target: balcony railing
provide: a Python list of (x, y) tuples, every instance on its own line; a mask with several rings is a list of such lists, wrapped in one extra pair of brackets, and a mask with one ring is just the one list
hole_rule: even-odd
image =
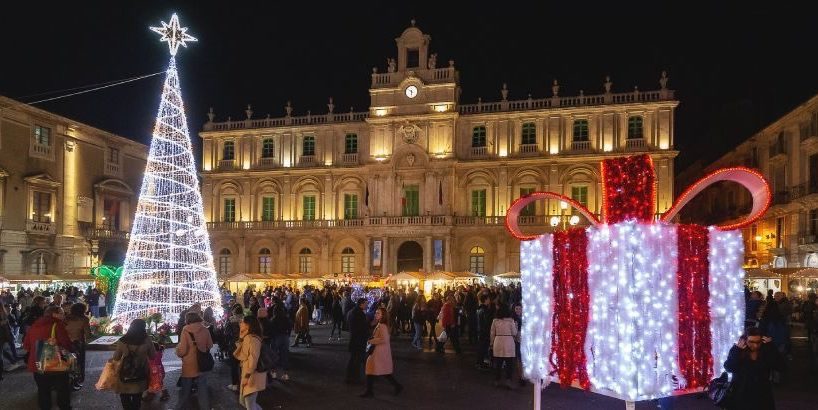
[(797, 185), (789, 188), (788, 194), (789, 192), (788, 200), (795, 200), (805, 196), (818, 193), (818, 183), (812, 182)]
[(521, 144), (520, 147), (520, 153), (523, 154), (534, 154), (538, 152), (539, 148), (537, 144)]
[(571, 146), (571, 150), (574, 151), (590, 151), (591, 147), (591, 142), (589, 141), (573, 141)]
[(626, 140), (626, 148), (633, 149), (638, 149), (647, 148), (647, 143), (645, 139), (643, 138), (631, 138)]
[(277, 163), (275, 158), (271, 157), (262, 157), (258, 159), (257, 163), (257, 167), (260, 168), (273, 168), (277, 166)]
[(130, 233), (116, 229), (105, 227), (98, 227), (89, 230), (86, 236), (92, 239), (104, 239), (125, 241), (129, 240)]
[[(371, 227), (432, 226), (503, 226), (505, 222), (505, 216), (459, 216), (437, 215), (427, 215), (423, 216), (387, 216), (350, 219), (326, 220), (260, 221), (224, 222), (210, 222), (206, 224), (209, 231), (249, 230), (265, 230), (303, 228), (348, 228)], [(531, 226), (550, 227), (550, 221), (551, 217), (560, 215), (534, 215), (532, 216), (520, 216), (518, 220), (521, 226)], [(581, 217), (579, 225), (586, 225), (587, 221)], [(560, 217), (568, 219), (571, 215), (567, 214)]]
[(231, 170), (235, 169), (235, 166), (236, 162), (233, 158), (229, 160), (220, 160), (218, 166), (219, 170)]
[(53, 222), (44, 222), (29, 220), (27, 220), (26, 231), (30, 233), (45, 234), (56, 234), (56, 224)]
[(769, 155), (771, 159), (772, 159), (780, 155), (786, 156), (786, 146), (783, 144), (774, 143), (770, 145), (769, 150)]
[(488, 153), (487, 147), (483, 146), (484, 147), (472, 147), (471, 150), (471, 157), (474, 158), (485, 158), (487, 155), (487, 151)]
[(122, 174), (120, 173), (121, 167), (120, 169), (120, 164), (112, 162), (106, 161), (104, 171), (105, 169), (105, 174), (111, 176), (119, 176)]
[(358, 153), (345, 153), (343, 154), (342, 155), (342, 163), (345, 165), (354, 165), (358, 164)]
[(281, 127), (287, 126), (310, 125), (333, 123), (352, 122), (360, 122), (365, 121), (369, 114), (368, 112), (349, 112), (347, 113), (329, 113), (322, 115), (312, 115), (281, 117), (277, 118), (251, 119), (235, 121), (230, 120), (223, 122), (208, 122), (203, 127), (205, 131), (226, 131), (242, 129), (251, 129)]
[(44, 158), (50, 158), (52, 153), (52, 149), (51, 145), (46, 144), (42, 144), (32, 141), (30, 148), (30, 156)]
[(316, 165), (315, 159), (315, 155), (303, 155), (299, 157), (299, 159), (298, 166), (303, 167), (308, 167)]
[(613, 104), (639, 103), (665, 101), (674, 99), (674, 90), (661, 90), (642, 92), (637, 91), (631, 92), (594, 95), (584, 95), (564, 97), (560, 96), (548, 98), (493, 102), (479, 102), (475, 104), (463, 104), (458, 107), (461, 114), (471, 114), (513, 111), (533, 110), (550, 108)]

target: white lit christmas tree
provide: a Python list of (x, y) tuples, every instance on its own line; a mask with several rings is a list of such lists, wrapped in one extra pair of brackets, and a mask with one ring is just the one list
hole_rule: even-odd
[(204, 218), (202, 202), (185, 114), (175, 59), (179, 46), (186, 47), (185, 41), (197, 41), (179, 25), (178, 17), (174, 14), (169, 23), (162, 22), (162, 27), (150, 27), (162, 36), (161, 41), (167, 42), (171, 55), (154, 130), (126, 258), (113, 313), (113, 320), (127, 327), (133, 319), (146, 317), (155, 313), (162, 313), (165, 321), (175, 320), (181, 312), (196, 302), (201, 303), (203, 309), (211, 306), (219, 317), (221, 309), (215, 270)]

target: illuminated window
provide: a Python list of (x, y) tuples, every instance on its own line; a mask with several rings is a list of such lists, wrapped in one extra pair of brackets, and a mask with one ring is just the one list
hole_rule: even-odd
[(315, 155), (315, 136), (307, 136), (303, 138), (302, 149), (302, 156), (311, 156)]
[(105, 198), (103, 201), (103, 221), (102, 225), (103, 229), (112, 230), (118, 231), (120, 227), (119, 223), (120, 221), (120, 200), (115, 199)]
[(303, 215), (302, 220), (315, 220), (315, 196), (303, 196)]
[[(520, 216), (534, 216), (536, 209), (536, 204), (533, 202), (525, 206), (520, 212)], [(520, 187), (520, 197), (524, 197), (531, 194), (535, 192), (535, 188), (531, 187)]]
[(234, 142), (232, 141), (226, 141), (224, 144), (223, 150), (223, 154), (222, 159), (225, 160), (233, 160), (235, 157), (235, 149)]
[(274, 156), (274, 142), (272, 138), (265, 138), (262, 142), (262, 152), (261, 154), (262, 158), (273, 158)]
[(267, 248), (263, 248), (259, 250), (258, 262), (259, 268), (258, 273), (270, 273), (271, 265), (271, 251)]
[(521, 144), (526, 145), (531, 145), (536, 144), (536, 125), (532, 121), (527, 123), (523, 123), (522, 125)]
[(356, 219), (358, 216), (358, 195), (354, 194), (344, 194), (344, 219)]
[(477, 126), (473, 128), (472, 143), (472, 147), (478, 148), (479, 147), (486, 147), (486, 126)]
[(751, 242), (751, 251), (757, 251), (758, 249), (758, 240), (757, 242), (756, 238), (758, 235), (758, 226), (757, 224), (753, 224), (752, 226), (751, 224), (751, 232), (750, 236)]
[(31, 274), (37, 275), (41, 275), (48, 274), (48, 259), (45, 253), (41, 252), (38, 252), (32, 255), (31, 264)]
[(348, 133), (350, 134), (346, 134), (345, 141), (345, 149), (344, 154), (351, 154), (358, 153), (358, 142), (357, 135), (353, 133)]
[(224, 198), (224, 219), (222, 219), (226, 222), (235, 222), (236, 219), (235, 198)]
[(35, 143), (48, 146), (51, 142), (50, 133), (50, 128), (45, 127), (36, 125), (34, 127), (34, 135)]
[(262, 197), (262, 221), (273, 221), (275, 214), (275, 197)]
[(471, 203), (472, 216), (485, 217), (486, 215), (486, 189), (480, 190), (472, 190), (471, 193), (472, 198)]
[(571, 199), (579, 203), (585, 207), (587, 207), (588, 203), (588, 186), (573, 186), (571, 193)]
[(573, 141), (578, 142), (585, 141), (589, 141), (588, 120), (584, 119), (580, 119), (573, 122)]
[(627, 139), (641, 139), (644, 137), (643, 128), (643, 120), (641, 116), (632, 116), (628, 118), (628, 132)]
[(224, 248), (220, 252), (219, 256), (218, 273), (219, 276), (226, 277), (231, 275), (232, 265), (232, 258), (231, 253), (229, 249)]
[(469, 271), (473, 273), (483, 274), (485, 266), (485, 252), (483, 248), (479, 246), (475, 246), (471, 248), (470, 253)]
[(299, 273), (312, 273), (312, 255), (311, 257), (312, 251), (308, 248), (303, 248), (299, 253)]
[(342, 273), (355, 273), (355, 260), (354, 251), (348, 247), (343, 249), (342, 254)]
[(50, 192), (32, 191), (32, 221), (48, 223), (52, 222), (51, 207), (51, 198), (52, 194)]

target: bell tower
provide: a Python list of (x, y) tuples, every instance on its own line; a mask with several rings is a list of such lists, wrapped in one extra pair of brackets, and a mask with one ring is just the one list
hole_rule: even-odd
[(411, 22), (411, 26), (404, 31), (401, 36), (395, 39), (397, 45), (398, 53), (397, 70), (404, 73), (408, 70), (418, 70), (428, 68), (428, 62), (429, 56), (428, 52), (429, 44), (431, 39), (429, 35), (422, 33), (415, 25), (414, 18)]

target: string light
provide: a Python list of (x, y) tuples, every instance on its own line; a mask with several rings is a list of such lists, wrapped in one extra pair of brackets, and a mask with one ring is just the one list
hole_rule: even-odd
[(196, 41), (183, 28), (179, 28), (178, 17), (174, 14), (169, 25), (163, 22), (163, 29), (151, 29), (163, 35), (162, 40), (168, 42), (171, 55), (154, 130), (134, 222), (112, 319), (126, 327), (133, 319), (142, 318), (154, 313), (162, 313), (166, 321), (176, 320), (181, 312), (197, 302), (204, 308), (211, 307), (219, 318), (222, 311), (209, 239), (206, 229), (201, 196), (174, 55), (180, 44), (184, 46), (184, 41)]
[(723, 231), (710, 226), (709, 231), (709, 293), (710, 331), (711, 335), (713, 375), (719, 375), (725, 371), (723, 364), (727, 358), (728, 352), (742, 332), (745, 314), (744, 291), (744, 272), (741, 266), (743, 262), (744, 248), (744, 242), (740, 231)]
[(553, 237), (549, 235), (544, 235), (535, 240), (521, 242), (520, 254), (521, 280), (523, 284), (524, 315), (523, 328), (521, 335), (521, 352), (525, 377), (530, 380), (542, 380), (547, 384), (551, 370), (549, 358), (551, 349), (553, 305), (553, 275), (552, 258), (547, 256), (553, 254)]

